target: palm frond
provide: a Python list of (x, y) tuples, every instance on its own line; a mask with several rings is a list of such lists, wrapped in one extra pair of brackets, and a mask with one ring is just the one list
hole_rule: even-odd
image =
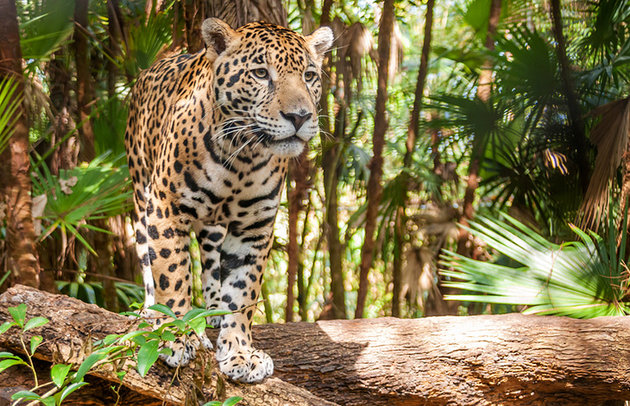
[(18, 86), (17, 82), (11, 78), (6, 78), (0, 82), (0, 154), (7, 147), (9, 140), (13, 133), (13, 127), (19, 117), (17, 112), (22, 102), (22, 94), (16, 94)]
[(151, 14), (145, 24), (140, 24), (130, 27), (129, 32), (127, 48), (122, 56), (122, 64), (129, 75), (136, 77), (141, 70), (149, 68), (155, 61), (158, 56), (172, 41), (171, 30), (171, 26), (172, 18), (165, 12), (160, 12), (156, 14)]
[(69, 39), (73, 32), (73, 23), (74, 1), (69, 2), (65, 0), (38, 0), (29, 2), (24, 6), (26, 8), (22, 14), (26, 18), (20, 23), (21, 37), (20, 45), (22, 51), (23, 57), (27, 62), (27, 69), (49, 59), (52, 54), (62, 46), (65, 41)]
[[(629, 281), (624, 263), (626, 251), (622, 248), (617, 253), (616, 229), (614, 225), (605, 239), (593, 233), (587, 233), (574, 226), (570, 226), (581, 240), (559, 244), (552, 243), (533, 230), (507, 215), (503, 215), (500, 221), (482, 217), (470, 225), (470, 232), (480, 238), (501, 255), (494, 263), (473, 260), (448, 251), (441, 257), (442, 275), (449, 279), (444, 285), (472, 293), (451, 296), (447, 299), (465, 301), (521, 305), (528, 306), (524, 313), (558, 315), (582, 318), (630, 314), (630, 302), (624, 301)], [(621, 246), (625, 247), (625, 226)]]
[[(117, 168), (112, 163), (107, 161), (108, 154), (98, 156), (87, 165), (78, 166), (72, 169), (63, 171), (57, 176), (52, 175), (45, 163), (41, 164), (32, 175), (33, 191), (34, 196), (45, 195), (47, 201), (42, 217), (42, 224), (46, 227), (41, 238), (45, 238), (58, 229), (64, 234), (67, 230), (93, 253), (92, 248), (82, 236), (78, 230), (85, 229), (93, 229), (97, 231), (107, 232), (87, 224), (88, 221), (106, 218), (126, 212), (130, 207), (130, 199), (131, 195), (129, 174), (126, 167)], [(121, 157), (112, 157), (112, 162), (120, 161)]]

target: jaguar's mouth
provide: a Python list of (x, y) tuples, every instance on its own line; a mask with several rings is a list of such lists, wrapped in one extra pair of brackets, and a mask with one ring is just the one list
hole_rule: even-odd
[(307, 142), (295, 134), (291, 136), (280, 139), (278, 139), (263, 130), (259, 130), (257, 133), (258, 137), (267, 145), (279, 145), (286, 144), (301, 143), (303, 144)]
[(305, 141), (296, 135), (291, 136), (280, 139), (276, 139), (271, 142), (274, 144), (295, 143), (305, 143)]

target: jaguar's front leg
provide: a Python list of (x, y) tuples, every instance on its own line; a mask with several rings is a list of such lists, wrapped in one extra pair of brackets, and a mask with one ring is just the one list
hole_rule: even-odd
[[(221, 299), (221, 293), (220, 250), (227, 232), (226, 228), (220, 225), (203, 225), (198, 232), (198, 240), (202, 258), (202, 285), (204, 301), (207, 309), (212, 310), (220, 308)], [(221, 316), (209, 317), (208, 323), (215, 328), (220, 328)]]
[[(189, 251), (190, 239), (187, 222), (169, 212), (171, 208), (154, 196), (149, 196), (146, 212), (146, 234), (142, 236), (148, 247), (146, 255), (141, 259), (143, 263), (150, 267), (151, 275), (145, 275), (145, 287), (155, 287), (155, 302), (169, 307), (177, 317), (183, 317), (191, 308), (191, 277)], [(169, 355), (160, 354), (161, 358), (170, 366), (187, 365), (195, 356), (201, 344), (206, 348), (212, 348), (211, 341), (204, 335), (200, 336), (192, 335), (180, 337), (173, 342), (164, 342), (165, 346), (171, 348), (173, 353)], [(171, 320), (163, 314), (149, 309), (143, 309), (143, 315), (157, 328), (164, 322)]]
[(263, 274), (272, 241), (272, 228), (268, 227), (264, 231), (259, 230), (255, 233), (239, 230), (231, 230), (226, 237), (221, 250), (221, 301), (220, 308), (231, 311), (229, 315), (224, 315), (220, 325), (221, 329), (217, 343), (217, 358), (221, 371), (234, 380), (250, 383), (259, 382), (273, 373), (273, 361), (267, 354), (252, 347), (251, 325), (261, 287)]

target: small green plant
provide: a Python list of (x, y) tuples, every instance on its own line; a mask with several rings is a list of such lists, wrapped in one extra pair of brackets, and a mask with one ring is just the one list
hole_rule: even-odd
[[(50, 382), (40, 383), (33, 361), (33, 356), (44, 339), (41, 335), (33, 335), (28, 343), (24, 336), (27, 331), (46, 325), (50, 321), (43, 317), (26, 318), (27, 305), (22, 304), (8, 309), (14, 321), (8, 321), (0, 326), (0, 335), (15, 327), (20, 329), (19, 338), (26, 361), (20, 357), (9, 352), (0, 352), (0, 372), (16, 365), (27, 366), (32, 372), (35, 386), (29, 390), (20, 391), (12, 395), (13, 406), (25, 401), (39, 402), (47, 406), (59, 405), (73, 392), (85, 385), (84, 378), (87, 373), (105, 364), (111, 364), (121, 383), (127, 372), (127, 361), (131, 360), (139, 374), (144, 377), (157, 360), (160, 354), (172, 354), (171, 349), (166, 347), (161, 348), (164, 341), (174, 341), (179, 337), (193, 333), (198, 335), (205, 334), (206, 318), (226, 314), (225, 311), (198, 309), (191, 310), (180, 319), (165, 305), (157, 304), (149, 308), (173, 319), (154, 330), (149, 323), (143, 321), (138, 325), (139, 330), (123, 334), (112, 334), (91, 344), (92, 352), (78, 365), (73, 363), (53, 365), (50, 372)], [(241, 398), (230, 398), (224, 402), (222, 406), (231, 406), (236, 404)], [(36, 393), (51, 387), (43, 394)]]
[[(160, 354), (171, 355), (172, 351), (167, 347), (160, 349), (160, 343), (166, 341), (175, 341), (179, 337), (193, 333), (199, 336), (204, 334), (207, 327), (206, 318), (225, 314), (228, 312), (216, 310), (207, 310), (199, 308), (191, 309), (180, 320), (169, 307), (161, 304), (157, 304), (147, 308), (172, 318), (170, 322), (164, 323), (154, 330), (140, 330), (121, 335), (110, 335), (96, 343), (96, 348), (108, 348), (113, 345), (123, 345), (127, 342), (128, 349), (133, 353), (137, 352), (137, 360), (136, 367), (139, 374), (144, 377), (150, 368), (156, 361)], [(137, 328), (144, 329), (153, 327), (147, 322), (143, 320)], [(134, 312), (129, 314), (137, 316)]]
[[(58, 364), (53, 366), (50, 372), (51, 382), (40, 384), (33, 361), (33, 356), (39, 346), (43, 341), (43, 337), (39, 335), (32, 335), (28, 347), (25, 338), (25, 333), (29, 330), (46, 325), (50, 321), (43, 317), (36, 317), (26, 320), (26, 313), (27, 307), (24, 303), (8, 309), (13, 321), (7, 321), (0, 326), (0, 334), (4, 333), (13, 327), (18, 327), (20, 331), (19, 337), (22, 349), (26, 357), (26, 361), (10, 352), (0, 352), (0, 372), (16, 365), (24, 365), (32, 371), (35, 385), (31, 390), (25, 390), (17, 392), (11, 396), (15, 406), (23, 401), (38, 401), (48, 406), (60, 405), (68, 395), (86, 384), (81, 377), (68, 375), (73, 365)], [(50, 389), (42, 395), (35, 393), (35, 391), (52, 386)]]

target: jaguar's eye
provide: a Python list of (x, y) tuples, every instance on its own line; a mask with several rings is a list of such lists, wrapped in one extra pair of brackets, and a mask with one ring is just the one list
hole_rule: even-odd
[(310, 82), (311, 81), (316, 77), (316, 73), (313, 71), (306, 71), (304, 74), (304, 79), (306, 82)]
[(267, 69), (263, 68), (257, 68), (252, 71), (253, 74), (256, 78), (264, 80), (269, 78), (269, 73)]

